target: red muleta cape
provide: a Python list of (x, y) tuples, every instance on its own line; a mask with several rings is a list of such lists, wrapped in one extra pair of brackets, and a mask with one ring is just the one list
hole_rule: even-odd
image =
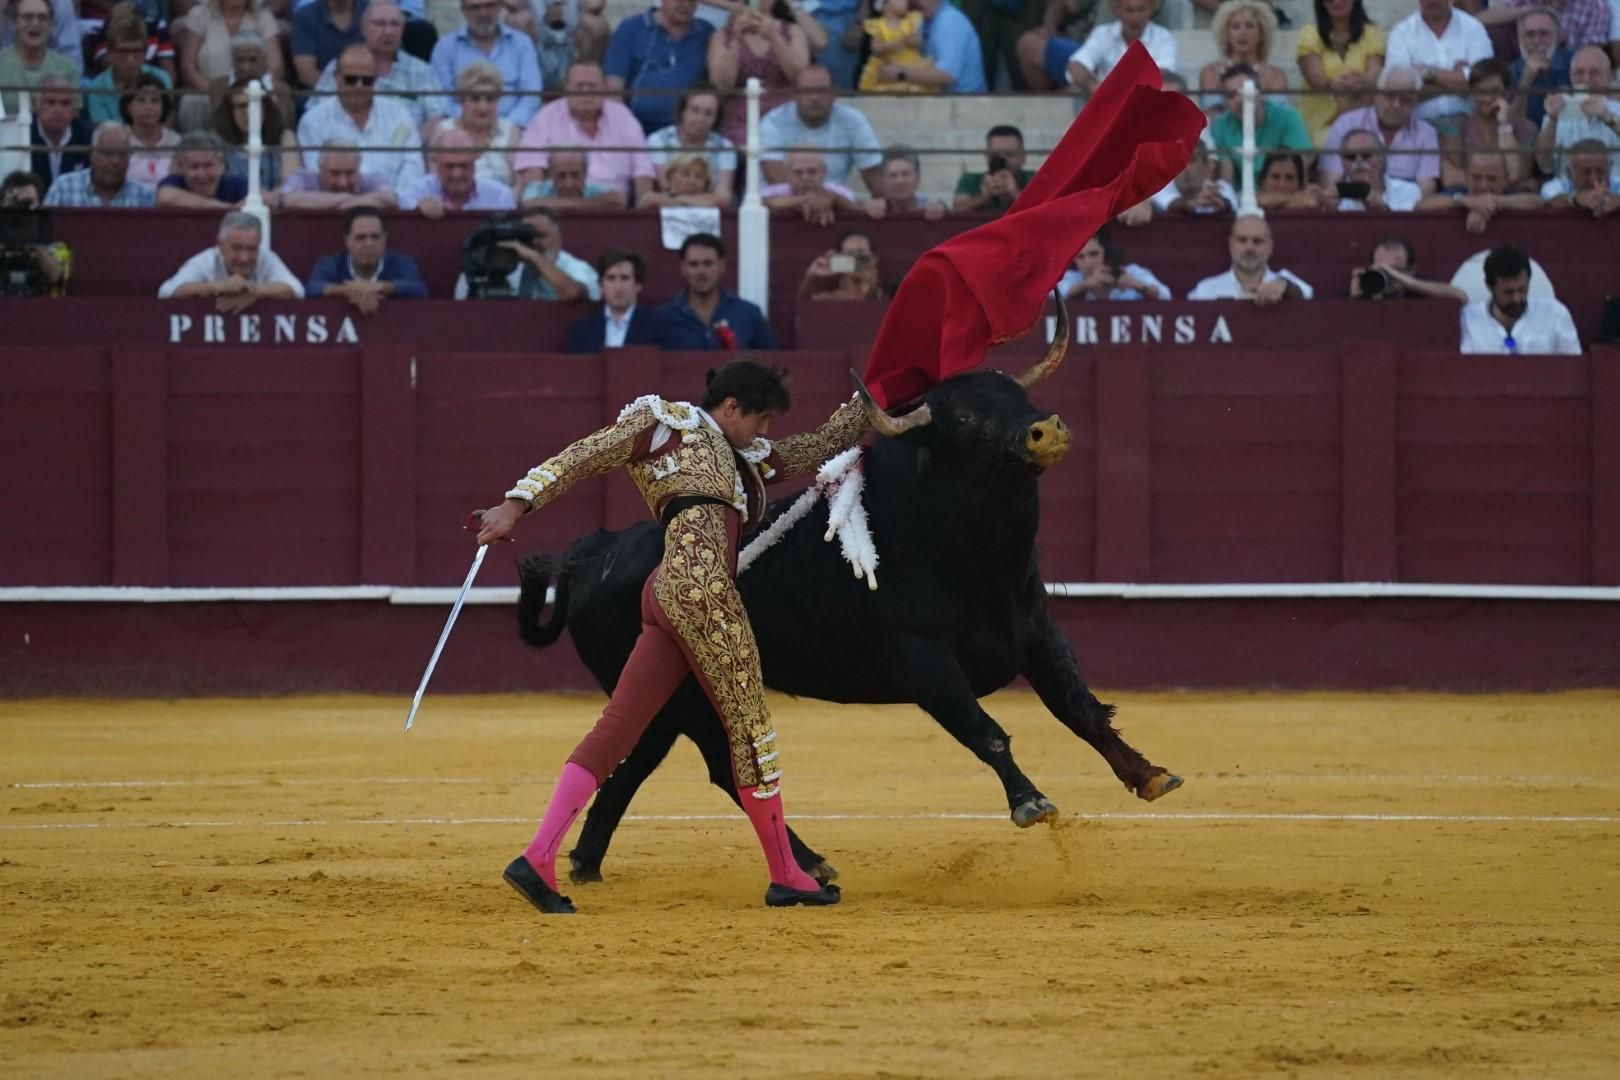
[(1048, 294), (1078, 252), (1102, 225), (1163, 188), (1185, 168), (1206, 122), (1203, 112), (1183, 94), (1162, 92), (1160, 71), (1142, 44), (1133, 43), (1005, 216), (952, 238), (925, 253), (906, 275), (885, 316), (868, 361), (865, 381), (878, 402), (886, 407), (915, 398), (940, 381), (982, 364), (987, 348), (1026, 332), (1040, 316)]

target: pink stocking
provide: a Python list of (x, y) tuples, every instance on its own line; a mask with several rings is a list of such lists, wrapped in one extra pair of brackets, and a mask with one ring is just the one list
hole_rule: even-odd
[(524, 852), (525, 858), (551, 889), (557, 890), (555, 860), (562, 841), (572, 823), (587, 804), (598, 787), (598, 780), (589, 770), (570, 760), (563, 768), (535, 838)]
[(820, 887), (815, 879), (799, 867), (793, 857), (787, 831), (780, 787), (776, 795), (768, 799), (754, 798), (755, 786), (737, 788), (745, 812), (757, 835), (768, 864), (771, 882), (795, 889), (813, 891)]

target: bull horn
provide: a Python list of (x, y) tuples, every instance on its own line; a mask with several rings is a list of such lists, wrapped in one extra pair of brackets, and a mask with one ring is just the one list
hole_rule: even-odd
[(1052, 374), (1064, 360), (1070, 341), (1070, 325), (1064, 300), (1059, 290), (1053, 289), (1057, 305), (1057, 328), (1052, 342), (1041, 359), (1014, 379), (1027, 390)]
[(850, 373), (873, 428), (886, 437), (896, 437), (908, 431), (928, 424), (931, 420), (931, 413), (926, 403), (902, 417), (897, 418), (890, 415), (879, 406), (858, 374), (852, 369)]

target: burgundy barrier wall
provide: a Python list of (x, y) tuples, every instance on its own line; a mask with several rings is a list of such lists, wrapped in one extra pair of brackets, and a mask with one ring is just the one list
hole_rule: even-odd
[[(1034, 396), (1075, 428), (1075, 448), (1044, 479), (1040, 553), (1048, 580), (1136, 582), (1429, 581), (1620, 585), (1620, 350), (1597, 348), (1587, 357), (1461, 357), (1349, 342), (1332, 351), (1130, 347), (1079, 350)], [(150, 346), (0, 351), (0, 585), (409, 585), (459, 582), (471, 544), (459, 527), (467, 511), (492, 503), (525, 469), (569, 440), (610, 422), (625, 403), (651, 390), (694, 398), (716, 356), (617, 349), (602, 357), (430, 351), (391, 346), (258, 349)], [(555, 549), (594, 527), (627, 525), (645, 513), (630, 482), (619, 476), (587, 482), (524, 527), (524, 546)], [(786, 353), (798, 399), (788, 430), (810, 427), (846, 397), (851, 353)], [(1018, 366), (1040, 347), (1028, 338), (996, 361)], [(507, 563), (486, 571), (486, 585), (515, 581)]]
[[(1603, 295), (1620, 290), (1620, 222), (1584, 220), (1563, 212), (1501, 214), (1482, 237), (1465, 233), (1461, 215), (1272, 214), (1277, 245), (1272, 264), (1294, 270), (1325, 296), (1344, 296), (1351, 268), (1367, 263), (1373, 245), (1387, 236), (1400, 236), (1416, 246), (1419, 272), (1445, 279), (1472, 254), (1503, 243), (1520, 245), (1543, 265), (1586, 339), (1596, 332)], [(154, 296), (157, 288), (187, 258), (214, 243), (218, 216), (189, 211), (57, 211), (56, 234), (78, 252), (71, 292), (76, 296)], [(771, 318), (781, 344), (792, 347), (795, 295), (805, 267), (847, 229), (856, 228), (873, 237), (886, 277), (896, 282), (919, 254), (946, 237), (988, 219), (966, 215), (931, 224), (918, 220), (873, 221), (853, 217), (826, 228), (815, 228), (790, 215), (776, 215), (771, 222)], [(1126, 258), (1149, 267), (1180, 296), (1201, 278), (1225, 270), (1228, 220), (1161, 221), (1117, 234)], [(657, 215), (625, 212), (571, 215), (564, 222), (565, 247), (588, 260), (614, 246), (631, 246), (649, 256), (648, 300), (663, 301), (680, 289), (676, 255), (661, 250)], [(477, 224), (476, 216), (456, 216), (437, 221), (406, 214), (391, 218), (391, 246), (417, 257), (434, 296), (449, 297), (457, 274), (460, 242)], [(338, 215), (286, 213), (274, 218), (273, 247), (297, 274), (307, 275), (319, 255), (342, 250)], [(735, 216), (728, 215), (722, 228), (728, 244), (735, 248)]]

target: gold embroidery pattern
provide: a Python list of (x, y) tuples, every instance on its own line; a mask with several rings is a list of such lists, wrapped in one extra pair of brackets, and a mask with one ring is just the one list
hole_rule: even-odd
[(818, 469), (822, 463), (856, 443), (869, 428), (869, 419), (858, 397), (853, 397), (835, 411), (827, 421), (814, 431), (785, 438), (772, 444), (774, 474), (766, 474), (768, 480), (775, 483)]
[(749, 619), (730, 572), (724, 507), (710, 503), (691, 506), (677, 514), (666, 529), (664, 558), (654, 578), (653, 593), (675, 630), (682, 637), (710, 688), (730, 742), (736, 781), (742, 787), (759, 785), (761, 798), (774, 795), (781, 769), (764, 694), (759, 655)]
[(651, 408), (639, 404), (623, 411), (615, 424), (576, 441), (535, 467), (505, 495), (509, 498), (517, 498), (529, 503), (531, 511), (544, 506), (581, 479), (604, 473), (629, 463), (637, 436), (657, 421)]
[(701, 423), (671, 441), (650, 457), (631, 463), (629, 472), (655, 516), (664, 504), (678, 495), (699, 495), (718, 499), (742, 512), (746, 510), (741, 481), (731, 447), (721, 432), (706, 423)]

